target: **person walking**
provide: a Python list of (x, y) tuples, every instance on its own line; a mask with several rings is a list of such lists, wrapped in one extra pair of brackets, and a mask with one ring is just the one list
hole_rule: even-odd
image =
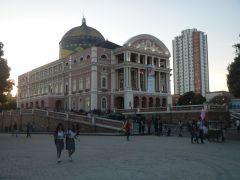
[(237, 130), (238, 133), (240, 133), (240, 123), (239, 118), (236, 122)]
[(16, 121), (13, 126), (12, 136), (15, 134), (16, 137), (18, 137), (18, 129)]
[(159, 119), (158, 122), (158, 134), (159, 136), (163, 136), (163, 125), (161, 119)]
[(130, 134), (131, 128), (132, 124), (131, 126), (130, 118), (128, 118), (125, 124), (125, 128), (127, 141), (129, 141)]
[(147, 120), (148, 134), (149, 136), (151, 134), (151, 130), (152, 118), (150, 115)]
[(76, 131), (77, 135), (76, 135), (78, 138), (80, 130), (80, 126), (78, 122), (76, 126)]
[(137, 115), (136, 117), (138, 125), (138, 131), (140, 135), (141, 133), (141, 128), (142, 130), (141, 123), (141, 119), (140, 115)]
[(198, 142), (197, 131), (197, 125), (195, 120), (193, 120), (190, 126), (191, 141), (192, 145), (194, 142), (200, 143)]
[(141, 120), (142, 134), (146, 133), (145, 132), (145, 125), (146, 121), (145, 123), (145, 119), (144, 115), (141, 119)]
[(203, 131), (204, 121), (205, 120), (201, 119), (199, 125), (199, 137), (201, 141), (202, 144), (204, 144), (203, 137)]
[(61, 153), (64, 148), (64, 129), (62, 124), (60, 122), (57, 126), (56, 130), (54, 134), (54, 138), (57, 151), (57, 163), (60, 163), (61, 161), (60, 156), (61, 158)]
[(27, 137), (31, 138), (30, 132), (31, 128), (31, 125), (28, 121), (27, 126), (27, 133), (26, 137), (29, 138)]
[(72, 161), (72, 156), (75, 151), (75, 140), (74, 140), (77, 136), (77, 135), (74, 124), (72, 124), (72, 127), (67, 130), (66, 135), (66, 148), (68, 151), (69, 161)]
[(179, 137), (180, 137), (184, 136), (182, 134), (183, 125), (181, 120), (180, 119), (178, 123), (179, 133)]

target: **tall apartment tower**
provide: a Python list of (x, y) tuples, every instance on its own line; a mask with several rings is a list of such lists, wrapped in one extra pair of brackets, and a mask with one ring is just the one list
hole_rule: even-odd
[(181, 35), (174, 38), (173, 43), (173, 55), (174, 89), (174, 93), (182, 95), (183, 94), (190, 91), (194, 91), (195, 93), (199, 93), (204, 96), (209, 90), (209, 81), (208, 58), (208, 54), (207, 35), (204, 34), (204, 32), (199, 31), (196, 29), (189, 29), (182, 31)]

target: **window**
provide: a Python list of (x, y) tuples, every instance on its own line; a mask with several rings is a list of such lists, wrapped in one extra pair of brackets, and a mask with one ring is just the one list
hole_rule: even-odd
[(90, 89), (90, 78), (88, 77), (86, 77), (86, 89)]
[(101, 83), (102, 81), (101, 86), (102, 88), (106, 88), (107, 86), (107, 79), (104, 75), (104, 77), (102, 77)]
[(107, 59), (107, 57), (104, 53), (103, 55), (101, 55), (102, 60), (103, 59)]
[(63, 84), (61, 83), (59, 83), (59, 93), (63, 93)]
[(73, 80), (73, 86), (72, 90), (75, 91), (76, 91), (76, 80)]
[(90, 108), (90, 101), (89, 97), (86, 97), (85, 100), (85, 109), (87, 112)]
[(123, 89), (124, 87), (124, 80), (122, 79), (120, 79), (119, 86), (120, 89)]
[(90, 55), (87, 55), (87, 60), (90, 59)]
[(68, 92), (68, 84), (66, 84), (65, 87), (65, 93), (67, 96)]
[(79, 80), (79, 90), (82, 90), (83, 88), (83, 79), (81, 77)]
[(74, 100), (72, 102), (72, 109), (75, 110), (76, 110), (76, 104)]
[(106, 110), (107, 106), (107, 101), (105, 97), (103, 97), (101, 101), (101, 108), (102, 110)]
[(58, 67), (59, 71), (62, 71), (62, 64), (59, 64)]
[(56, 83), (54, 86), (54, 93), (58, 93), (58, 85)]

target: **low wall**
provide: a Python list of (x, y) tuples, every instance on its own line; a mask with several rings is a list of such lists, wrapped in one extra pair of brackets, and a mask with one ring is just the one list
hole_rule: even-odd
[(86, 133), (97, 132), (110, 132), (108, 133), (118, 132), (117, 130), (101, 127), (93, 125), (88, 121), (85, 122), (81, 120), (73, 120), (69, 119), (69, 120), (62, 119), (58, 117), (53, 117), (44, 115), (28, 114), (24, 114), (14, 113), (13, 110), (10, 114), (10, 112), (5, 112), (2, 114), (0, 114), (0, 132), (11, 132), (13, 127), (14, 123), (17, 123), (18, 130), (21, 131), (26, 131), (27, 123), (31, 123), (33, 131), (38, 132), (54, 132), (58, 123), (62, 123), (64, 127), (65, 128), (66, 128), (72, 124), (77, 124), (78, 122), (79, 126), (80, 132)]
[[(0, 132), (10, 132), (15, 122), (17, 126), (20, 131), (26, 131), (26, 127), (27, 123), (32, 124), (34, 131), (41, 132), (50, 132), (54, 131), (58, 123), (62, 123), (64, 126), (66, 128), (73, 123), (75, 124), (79, 123), (80, 131), (85, 133), (96, 132), (119, 132), (122, 126), (122, 122), (109, 120), (102, 118), (96, 118), (94, 122), (93, 122), (91, 117), (71, 114), (51, 112), (44, 111), (38, 110), (30, 110), (26, 111), (18, 111), (4, 112), (0, 114)], [(180, 119), (184, 124), (191, 120), (198, 120), (201, 114), (201, 110), (189, 110), (187, 111), (170, 111), (154, 112), (130, 113), (125, 116), (134, 116), (138, 114), (153, 118), (160, 118), (164, 124), (177, 124)], [(230, 115), (228, 111), (224, 110), (219, 111), (213, 110), (206, 110), (206, 120), (211, 121), (215, 121), (224, 122), (228, 126), (230, 123)]]
[[(187, 123), (188, 121), (195, 120), (199, 120), (201, 114), (201, 110), (195, 110), (193, 111), (180, 111), (156, 112), (146, 113), (148, 112), (140, 113), (131, 113), (125, 114), (128, 118), (128, 116), (133, 117), (139, 115), (144, 116), (147, 118), (153, 118), (151, 119), (160, 118), (163, 122), (165, 124), (177, 124), (180, 119), (183, 123)], [(230, 123), (230, 113), (227, 111), (219, 111), (210, 110), (206, 111), (206, 120), (209, 121), (214, 121), (223, 122), (227, 125), (231, 124)]]

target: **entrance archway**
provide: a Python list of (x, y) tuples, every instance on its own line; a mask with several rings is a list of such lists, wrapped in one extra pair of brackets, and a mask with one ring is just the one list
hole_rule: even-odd
[(62, 101), (60, 100), (56, 100), (55, 105), (55, 109), (56, 111), (60, 111), (62, 107)]
[(118, 109), (124, 109), (124, 98), (119, 96), (120, 97), (116, 97), (115, 100), (115, 107)]
[(139, 98), (140, 97), (136, 96), (134, 98), (134, 108), (138, 108), (139, 106)]
[(166, 98), (163, 98), (162, 101), (162, 106), (165, 107), (166, 107), (166, 102), (167, 104)]
[(39, 108), (39, 104), (37, 100), (35, 103), (35, 108)]
[(45, 103), (43, 99), (41, 102), (41, 108), (44, 108), (45, 107)]
[(160, 98), (156, 98), (156, 107), (160, 107)]
[(149, 99), (149, 107), (153, 107), (153, 98), (151, 96)]
[(146, 102), (147, 103), (146, 97), (142, 97), (142, 108), (146, 108), (147, 106)]

